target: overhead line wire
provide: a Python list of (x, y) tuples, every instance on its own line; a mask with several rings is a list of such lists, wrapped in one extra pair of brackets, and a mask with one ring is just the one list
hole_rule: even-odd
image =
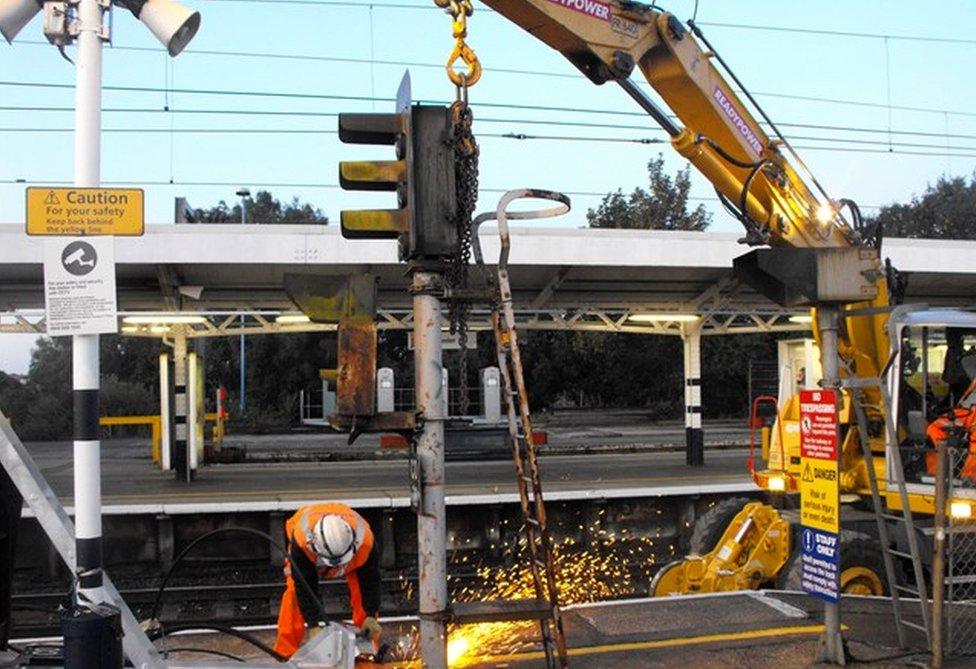
[[(358, 58), (307, 54), (293, 54), (261, 52), (213, 50), (198, 50), (191, 47), (184, 52), (185, 55), (203, 55), (239, 58), (243, 57), (347, 63), (369, 65), (374, 64), (404, 67), (414, 67), (440, 70), (444, 67), (442, 63), (427, 63), (415, 61)], [(752, 91), (756, 96), (844, 105), (929, 113), (948, 114), (960, 116), (976, 116), (976, 112), (957, 111), (937, 108), (884, 103), (761, 91)], [(574, 72), (559, 72), (508, 68), (486, 67), (486, 71), (509, 74), (564, 78), (585, 81), (581, 74)], [(112, 49), (155, 53), (159, 53), (159, 48), (117, 45)], [(20, 44), (43, 46), (49, 46), (49, 42), (37, 40), (21, 40)], [(653, 90), (647, 82), (637, 81), (638, 85)], [(630, 112), (634, 115), (641, 116), (639, 112)], [(372, 100), (379, 101), (380, 97)]]
[[(291, 182), (268, 182), (250, 179), (232, 181), (185, 181), (181, 180), (169, 181), (162, 180), (152, 181), (102, 181), (103, 185), (110, 186), (122, 186), (137, 183), (148, 186), (226, 187), (237, 186), (241, 183), (249, 183), (256, 187), (281, 188), (301, 188), (338, 190), (342, 187), (337, 183)], [(44, 180), (0, 179), (0, 185), (23, 185), (30, 183), (48, 185), (72, 185), (72, 180)], [(605, 192), (595, 191), (575, 191), (571, 190), (559, 191), (567, 195), (582, 197), (603, 197), (623, 189), (619, 189), (612, 191)], [(719, 202), (718, 197), (689, 196), (688, 200), (694, 202)], [(479, 191), (489, 193), (507, 193), (511, 188), (502, 188), (480, 187)], [(862, 208), (879, 209), (880, 205), (858, 205)]]
[[(962, 37), (946, 37), (931, 35), (915, 35), (861, 32), (852, 30), (834, 30), (823, 28), (805, 28), (794, 26), (775, 26), (753, 23), (736, 23), (721, 21), (698, 21), (698, 25), (713, 28), (723, 28), (729, 30), (753, 30), (767, 32), (789, 33), (863, 39), (888, 39), (906, 42), (919, 42), (939, 44), (955, 44), (976, 46), (976, 40)], [(348, 7), (358, 9), (374, 8), (379, 9), (404, 9), (424, 11), (443, 11), (431, 3), (426, 5), (400, 2), (356, 2), (352, 0), (207, 0), (211, 2), (250, 4), (297, 5), (329, 7)], [(484, 14), (498, 14), (490, 7), (479, 7), (478, 11)]]
[[(150, 107), (108, 107), (102, 109), (103, 113), (152, 114), (216, 115), (327, 118), (337, 118), (340, 112), (295, 111), (289, 110), (198, 109)], [(783, 127), (858, 133), (904, 135), (922, 137), (962, 139), (976, 139), (976, 135), (957, 133), (908, 130), (800, 123), (779, 123)], [(578, 121), (560, 121), (543, 119), (503, 118), (479, 117), (477, 123), (503, 123), (556, 126), (613, 129), (650, 131), (655, 132), (664, 130), (651, 126), (631, 125), (611, 123), (601, 123)], [(51, 106), (29, 105), (6, 106), (0, 105), (0, 112), (10, 112), (14, 113), (29, 112), (73, 113), (75, 108), (68, 106)]]
[[(338, 130), (325, 128), (175, 128), (161, 127), (143, 128), (131, 127), (103, 128), (101, 132), (113, 134), (177, 134), (246, 135), (336, 135)], [(526, 140), (550, 140), (563, 141), (649, 144), (666, 144), (667, 140), (660, 138), (591, 136), (587, 135), (540, 135), (516, 132), (498, 133), (482, 133), (478, 137)], [(928, 149), (932, 145), (922, 143), (835, 137), (794, 136), (793, 139), (803, 141), (828, 142), (870, 146), (899, 147), (911, 149)], [(73, 127), (0, 127), (0, 133), (52, 134), (75, 132)], [(976, 152), (976, 146), (952, 146), (947, 149), (931, 153), (899, 152), (911, 155), (922, 155), (964, 157), (971, 155), (963, 152)], [(815, 150), (830, 148), (855, 150), (849, 147), (826, 147), (809, 145), (802, 148)], [(498, 123), (514, 123), (500, 119)], [(896, 153), (893, 149), (883, 153)]]
[[(966, 45), (976, 45), (976, 39), (908, 34), (871, 33), (866, 32), (758, 24), (710, 21), (697, 23), (701, 26), (730, 29), (805, 34), (865, 39), (889, 39), (893, 40)], [(352, 0), (209, 0), (209, 2), (218, 2), (248, 4), (292, 5), (346, 7), (359, 9), (374, 8), (402, 9), (426, 11), (434, 10), (443, 11), (432, 4), (423, 4), (388, 2), (375, 2), (365, 3)], [(479, 6), (478, 11), (485, 14), (497, 14), (493, 9)]]
[[(191, 95), (209, 95), (227, 97), (262, 97), (288, 99), (331, 100), (357, 102), (395, 102), (394, 97), (360, 96), (314, 93), (181, 88), (171, 89), (167, 92)], [(644, 113), (632, 110), (573, 107), (480, 101), (476, 104), (480, 107), (493, 108), (516, 109), (536, 111), (592, 114), (646, 118)], [(753, 93), (757, 95), (769, 95), (801, 100), (856, 105), (888, 109), (889, 104), (851, 101), (811, 96), (796, 96), (781, 94)], [(75, 84), (46, 82), (0, 81), (0, 86), (59, 89), (74, 91)], [(105, 85), (102, 90), (135, 93), (165, 93), (167, 89), (144, 86)], [(968, 112), (907, 106), (891, 105), (891, 109), (976, 117), (976, 112)], [(433, 99), (420, 99), (418, 103), (445, 103), (448, 101)], [(672, 114), (668, 118), (678, 118)]]

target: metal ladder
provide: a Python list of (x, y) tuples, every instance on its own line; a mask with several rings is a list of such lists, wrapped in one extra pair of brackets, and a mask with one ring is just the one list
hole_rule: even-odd
[[(523, 528), (536, 600), (544, 605), (547, 615), (538, 618), (547, 666), (552, 669), (568, 667), (568, 655), (559, 602), (557, 571), (554, 559), (553, 544), (548, 530), (546, 513), (529, 408), (528, 395), (524, 379), (507, 265), (511, 244), (507, 220), (551, 217), (569, 211), (569, 200), (562, 194), (531, 189), (508, 191), (501, 199), (496, 212), (481, 215), (473, 221), (472, 245), (476, 261), (481, 267), (492, 296), (491, 314), (507, 412), (507, 419), (523, 520)], [(501, 244), (498, 265), (493, 277), (485, 267), (477, 232), (479, 224), (491, 219), (497, 219)], [(506, 212), (507, 205), (519, 198), (550, 199), (561, 203), (559, 207), (533, 212)]]
[[(913, 629), (924, 634), (929, 648), (931, 648), (931, 623), (927, 589), (917, 535), (910, 506), (905, 482), (904, 471), (890, 396), (885, 379), (886, 373), (896, 356), (892, 355), (880, 377), (850, 377), (842, 381), (842, 387), (849, 390), (857, 425), (858, 434), (866, 464), (874, 509), (890, 593), (899, 647), (906, 648), (905, 629)], [(892, 470), (889, 474), (889, 479), (896, 484), (902, 509), (900, 513), (888, 510), (881, 497), (868, 434), (868, 411), (885, 416), (885, 437)], [(909, 547), (909, 553), (891, 548), (888, 521), (903, 524)], [(922, 625), (905, 619), (902, 607), (902, 594), (918, 599)], [(895, 557), (911, 560), (914, 585), (899, 584), (895, 568)], [(864, 390), (876, 388), (881, 399), (881, 405), (866, 402)]]

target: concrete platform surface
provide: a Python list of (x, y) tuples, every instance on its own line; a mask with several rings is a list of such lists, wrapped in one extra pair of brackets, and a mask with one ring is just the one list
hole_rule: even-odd
[[(392, 507), (409, 505), (409, 477), (406, 459), (338, 462), (291, 462), (248, 464), (210, 465), (200, 469), (193, 484), (175, 482), (173, 474), (156, 469), (150, 460), (113, 451), (112, 442), (106, 442), (102, 451), (102, 499), (107, 514), (160, 512), (177, 513), (230, 510), (289, 510), (309, 501), (325, 499), (341, 500), (360, 507)], [(547, 498), (554, 501), (562, 499), (611, 498), (751, 491), (755, 489), (745, 469), (746, 452), (741, 449), (726, 449), (707, 452), (705, 467), (687, 467), (683, 452), (608, 453), (550, 456), (540, 459)], [(515, 501), (517, 497), (512, 464), (509, 460), (448, 462), (447, 467), (448, 504), (470, 504)], [(31, 444), (27, 445), (46, 479), (67, 508), (72, 506), (73, 486), (71, 445), (60, 444)]]
[[(814, 662), (822, 624), (822, 602), (801, 593), (762, 591), (679, 598), (633, 600), (565, 607), (564, 613), (571, 667), (578, 669), (692, 667), (696, 669), (790, 669), (801, 667), (825, 667)], [(913, 636), (909, 649), (898, 649), (889, 599), (849, 597), (842, 601), (842, 621), (850, 655), (849, 666), (883, 669), (926, 666), (928, 659), (921, 636)], [(466, 646), (467, 652), (458, 655), (455, 640), (464, 633), (455, 631), (451, 636), (455, 656), (450, 667), (539, 669), (546, 665), (536, 640), (538, 629), (533, 623), (517, 623), (498, 634), (471, 635), (477, 643)], [(160, 642), (159, 646), (206, 648), (257, 659), (261, 655), (238, 640), (220, 635), (177, 636)], [(415, 623), (387, 621), (384, 635), (387, 640), (401, 639), (401, 647), (394, 667), (418, 667), (409, 657)], [(947, 659), (946, 667), (973, 667), (976, 661), (966, 657)], [(254, 632), (265, 642), (273, 641), (273, 630)]]

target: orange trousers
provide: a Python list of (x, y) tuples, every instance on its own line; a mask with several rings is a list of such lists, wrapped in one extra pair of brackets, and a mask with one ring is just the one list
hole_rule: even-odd
[[(286, 588), (281, 600), (277, 624), (277, 637), (274, 650), (284, 657), (289, 658), (297, 651), (303, 641), (306, 631), (306, 623), (300, 608), (296, 588), (296, 582), (290, 574), (286, 578)], [(358, 576), (355, 570), (346, 574), (345, 578), (350, 591), (350, 600), (353, 616), (353, 622), (357, 627), (361, 627), (368, 615), (363, 607)]]

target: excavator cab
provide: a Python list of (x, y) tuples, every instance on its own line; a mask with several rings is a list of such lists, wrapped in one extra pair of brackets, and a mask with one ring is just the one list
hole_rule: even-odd
[(952, 310), (927, 310), (910, 312), (890, 324), (893, 342), (897, 342), (892, 379), (893, 414), (896, 418), (897, 442), (904, 468), (904, 477), (909, 490), (920, 497), (933, 495), (935, 467), (935, 444), (953, 433), (955, 438), (950, 447), (954, 495), (976, 500), (976, 370), (976, 314)]

